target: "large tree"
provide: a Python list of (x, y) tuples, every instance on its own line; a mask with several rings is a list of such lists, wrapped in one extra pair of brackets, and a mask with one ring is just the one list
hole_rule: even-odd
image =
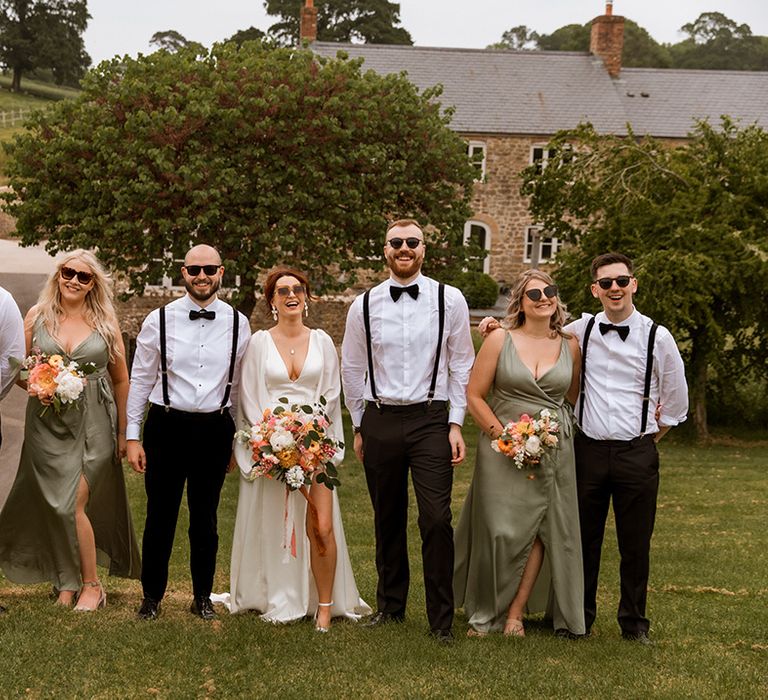
[(58, 83), (71, 83), (79, 80), (92, 61), (84, 49), (82, 35), (90, 18), (85, 0), (0, 0), (0, 63), (13, 71), (12, 90), (19, 91), (23, 74), (38, 69), (50, 69)]
[(764, 382), (768, 376), (768, 346), (763, 338), (768, 320), (768, 307), (761, 296), (768, 285), (768, 133), (755, 126), (740, 128), (726, 118), (718, 128), (699, 122), (687, 143), (676, 148), (649, 138), (598, 136), (590, 125), (558, 134), (550, 145), (556, 154), (541, 173), (530, 167), (524, 173), (523, 193), (531, 196), (531, 213), (548, 231), (572, 244), (558, 256), (557, 279), (573, 313), (596, 310), (588, 288), (589, 261), (597, 254), (616, 249), (634, 258), (639, 281), (638, 308), (669, 328), (680, 345), (687, 367), (694, 423), (701, 439), (708, 436), (706, 404), (708, 382), (728, 383), (732, 388), (746, 373)]
[(185, 49), (189, 49), (199, 51), (204, 51), (203, 45), (198, 42), (189, 40), (176, 30), (166, 30), (154, 33), (150, 39), (149, 44), (159, 50), (163, 50), (171, 52), (176, 52)]
[[(318, 41), (357, 42), (381, 44), (413, 44), (413, 40), (407, 30), (400, 26), (400, 4), (385, 0), (324, 0), (316, 4), (318, 12), (317, 23)], [(267, 14), (281, 18), (269, 28), (269, 35), (279, 42), (286, 45), (296, 45), (299, 41), (300, 15), (305, 0), (265, 0), (264, 4)]]
[(362, 71), (360, 60), (322, 59), (307, 50), (269, 47), (251, 41), (239, 48), (232, 42), (215, 46), (210, 53), (165, 52), (103, 63), (86, 77), (80, 97), (37, 114), (10, 147), (9, 175), (14, 194), (6, 197), (24, 245), (46, 240), (48, 251), (94, 246), (109, 266), (129, 275), (133, 292), (140, 292), (155, 272), (149, 262), (167, 260), (169, 271), (193, 241), (208, 241), (221, 249), (231, 282), (240, 277), (240, 309), (251, 311), (260, 272), (279, 263), (292, 263), (308, 270), (321, 291), (342, 288), (352, 283), (359, 269), (380, 269), (383, 232), (389, 216), (414, 216), (432, 227), (429, 264), (462, 266), (462, 238), (474, 173), (462, 141), (448, 126), (449, 119), (436, 101), (439, 89), (420, 91), (403, 76)]

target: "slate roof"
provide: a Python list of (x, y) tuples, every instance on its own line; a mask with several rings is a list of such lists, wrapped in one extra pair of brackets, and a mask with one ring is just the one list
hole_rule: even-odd
[(742, 120), (743, 125), (755, 122), (768, 129), (768, 72), (703, 71), (625, 68), (616, 81), (610, 78), (600, 59), (587, 53), (491, 50), (316, 42), (311, 47), (320, 55), (332, 57), (341, 49), (354, 58), (365, 58), (364, 66), (383, 74), (405, 72), (421, 90), (439, 83), (443, 85), (442, 105), (456, 107), (451, 127), (462, 133), (547, 135), (562, 129), (575, 127), (580, 121), (590, 121), (600, 133), (625, 134), (628, 121), (638, 135), (650, 134), (661, 137), (685, 137), (692, 127), (694, 117), (709, 118), (714, 123), (725, 113)]

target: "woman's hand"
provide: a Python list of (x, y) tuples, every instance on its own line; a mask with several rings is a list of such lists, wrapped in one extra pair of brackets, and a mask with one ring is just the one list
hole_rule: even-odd
[(120, 461), (127, 456), (127, 443), (125, 435), (118, 435), (117, 440), (117, 456)]

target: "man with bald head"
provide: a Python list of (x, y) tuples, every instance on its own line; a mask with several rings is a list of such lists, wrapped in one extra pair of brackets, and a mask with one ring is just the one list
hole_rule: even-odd
[[(189, 517), (190, 565), (193, 588), (192, 613), (208, 621), (216, 617), (210, 601), (218, 547), (217, 514), (220, 493), (229, 464), (235, 427), (230, 409), (236, 406), (240, 363), (251, 335), (247, 318), (216, 296), (224, 271), (219, 253), (209, 245), (196, 245), (188, 252), (181, 270), (187, 295), (149, 313), (139, 334), (132, 367), (128, 406), (127, 442), (129, 463), (134, 470), (145, 475), (147, 510), (142, 549), (142, 583), (144, 599), (137, 616), (150, 621), (158, 616), (166, 585), (179, 508), (186, 482)], [(149, 407), (141, 442), (140, 433), (147, 403)]]

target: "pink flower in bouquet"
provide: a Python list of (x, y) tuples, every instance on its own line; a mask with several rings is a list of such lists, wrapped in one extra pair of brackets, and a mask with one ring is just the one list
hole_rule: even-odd
[(36, 365), (29, 370), (28, 387), (28, 393), (35, 396), (43, 402), (50, 402), (55, 394), (57, 386), (56, 379), (58, 372), (57, 368), (46, 362)]

